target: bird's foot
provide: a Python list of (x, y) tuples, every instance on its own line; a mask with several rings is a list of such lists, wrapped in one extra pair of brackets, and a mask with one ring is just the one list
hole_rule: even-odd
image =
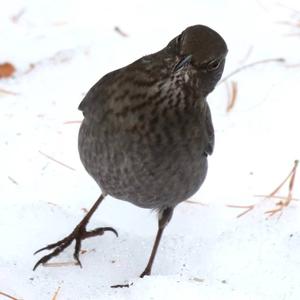
[(103, 235), (105, 231), (110, 231), (114, 233), (118, 238), (118, 233), (114, 228), (110, 227), (102, 227), (89, 231), (86, 230), (86, 225), (81, 221), (76, 227), (72, 233), (63, 239), (55, 243), (46, 246), (36, 251), (34, 254), (38, 253), (45, 250), (50, 250), (55, 249), (51, 253), (42, 257), (35, 265), (33, 269), (34, 270), (41, 264), (48, 262), (52, 258), (58, 255), (62, 252), (75, 240), (75, 248), (73, 256), (77, 263), (82, 267), (81, 263), (79, 259), (79, 255), (81, 247), (81, 241), (88, 238)]
[(146, 268), (143, 272), (139, 277), (142, 278), (145, 276), (147, 276), (151, 275), (151, 269), (147, 267)]

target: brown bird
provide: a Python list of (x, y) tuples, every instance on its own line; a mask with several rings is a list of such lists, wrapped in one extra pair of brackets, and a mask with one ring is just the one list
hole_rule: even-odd
[(69, 236), (38, 251), (54, 249), (51, 253), (41, 258), (36, 264), (34, 268), (59, 254), (75, 240), (74, 258), (80, 266), (79, 254), (82, 240), (102, 234), (106, 231), (111, 231), (117, 235), (117, 231), (111, 227), (103, 227), (88, 231), (86, 227), (92, 215), (106, 195), (130, 202), (142, 208), (154, 209), (158, 211), (158, 230), (152, 251), (147, 266), (140, 276), (150, 275), (153, 263), (164, 229), (171, 219), (173, 211), (176, 205), (192, 196), (201, 186), (207, 174), (207, 156), (212, 154), (214, 146), (214, 131), (209, 107), (206, 100), (207, 95), (212, 91), (221, 77), (223, 71), (227, 49), (226, 43), (218, 33), (208, 27), (201, 25), (196, 25), (187, 28), (160, 51), (143, 57), (127, 66), (109, 73), (100, 79), (89, 91), (79, 106), (84, 116), (79, 132), (78, 147), (81, 160), (88, 173), (93, 177), (103, 192), (90, 210)]

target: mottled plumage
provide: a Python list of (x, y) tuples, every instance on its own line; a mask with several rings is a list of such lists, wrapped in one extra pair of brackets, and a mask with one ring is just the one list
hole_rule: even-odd
[[(127, 201), (144, 208), (159, 210), (159, 231), (149, 263), (142, 275), (150, 274), (151, 268), (163, 229), (171, 218), (173, 210), (176, 205), (192, 196), (200, 187), (206, 177), (207, 169), (207, 156), (212, 154), (214, 146), (214, 131), (209, 108), (206, 99), (207, 95), (211, 92), (222, 75), (227, 51), (226, 44), (220, 35), (206, 26), (198, 25), (188, 28), (159, 52), (145, 56), (127, 66), (107, 74), (92, 87), (78, 107), (83, 112), (84, 118), (79, 133), (78, 147), (81, 160), (89, 174), (96, 180), (102, 191), (103, 195), (97, 206), (107, 194), (119, 199)], [(76, 235), (73, 239), (80, 240), (80, 234)], [(78, 255), (75, 250), (75, 258), (78, 259)]]
[[(222, 39), (214, 49), (206, 51), (207, 43), (214, 44), (217, 34), (200, 25), (188, 28), (182, 35), (193, 33), (187, 47), (192, 43), (191, 52), (186, 53), (192, 56), (191, 62), (174, 73), (174, 66), (186, 55), (180, 51), (185, 40), (173, 39), (167, 47), (157, 53), (146, 56), (123, 68), (109, 73), (93, 86), (79, 106), (85, 117), (79, 133), (79, 153), (85, 167), (101, 188), (102, 192), (142, 207), (159, 209), (169, 206), (173, 206), (187, 199), (197, 191), (205, 178), (207, 167), (207, 155), (213, 152), (214, 136), (210, 113), (206, 100), (207, 93), (211, 91), (221, 75), (224, 66), (220, 66), (216, 73), (208, 73), (197, 67), (197, 55), (201, 58), (200, 65), (220, 56), (224, 59), (227, 49)], [(198, 40), (198, 32), (204, 37)], [(196, 61), (193, 66), (193, 56)]]

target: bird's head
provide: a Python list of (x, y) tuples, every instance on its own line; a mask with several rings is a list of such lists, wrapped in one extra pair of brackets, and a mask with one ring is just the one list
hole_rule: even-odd
[(222, 75), (225, 63), (225, 59), (228, 51), (227, 46), (223, 38), (215, 31), (204, 25), (196, 25), (187, 28), (170, 42), (166, 48), (168, 52), (175, 56), (174, 66), (172, 72), (181, 72), (185, 73), (198, 83), (202, 93), (205, 96), (213, 90)]

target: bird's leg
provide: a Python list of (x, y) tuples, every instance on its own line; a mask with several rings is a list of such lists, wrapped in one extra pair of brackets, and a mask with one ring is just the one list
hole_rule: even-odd
[[(158, 230), (152, 250), (148, 263), (145, 269), (141, 275), (139, 276), (142, 278), (147, 275), (150, 275), (152, 267), (156, 254), (165, 226), (170, 222), (173, 212), (173, 208), (169, 207), (164, 209), (159, 212), (158, 229)], [(112, 285), (111, 288), (129, 288), (133, 283), (129, 284), (122, 284)]]
[(156, 254), (165, 226), (170, 222), (173, 212), (173, 208), (169, 207), (162, 210), (159, 215), (158, 228), (157, 234), (155, 240), (150, 257), (147, 265), (145, 269), (141, 275), (140, 276), (141, 278), (145, 276), (146, 275), (150, 275), (152, 267)]
[(77, 262), (81, 267), (81, 263), (79, 259), (79, 254), (81, 247), (81, 241), (87, 238), (102, 235), (105, 231), (109, 231), (113, 232), (117, 237), (118, 235), (117, 231), (111, 227), (102, 227), (89, 231), (86, 230), (86, 227), (91, 217), (105, 197), (103, 193), (94, 204), (92, 207), (81, 221), (75, 228), (72, 233), (63, 239), (55, 243), (46, 246), (33, 253), (36, 254), (44, 250), (48, 250), (55, 249), (51, 253), (42, 257), (35, 265), (33, 269), (34, 271), (40, 264), (44, 264), (52, 258), (58, 255), (74, 241), (75, 241), (75, 248), (73, 256)]

